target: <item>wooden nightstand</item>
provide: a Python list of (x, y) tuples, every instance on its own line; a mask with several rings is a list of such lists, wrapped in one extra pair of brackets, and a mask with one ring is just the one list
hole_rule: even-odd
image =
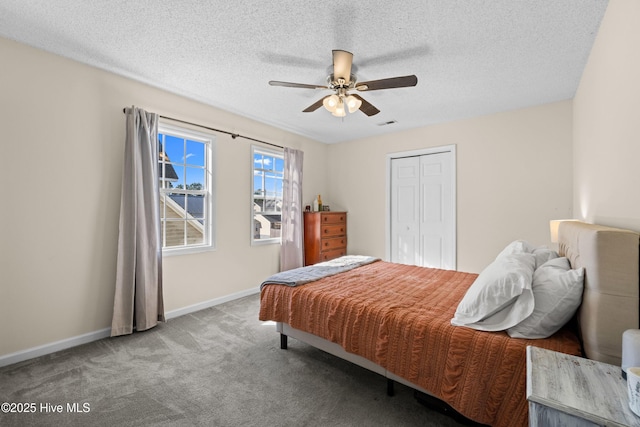
[(536, 347), (530, 345), (527, 349), (527, 398), (529, 402), (529, 423), (531, 427), (565, 426), (569, 427), (586, 426), (640, 426), (640, 418), (631, 411), (628, 405), (627, 385), (621, 374), (620, 367)]

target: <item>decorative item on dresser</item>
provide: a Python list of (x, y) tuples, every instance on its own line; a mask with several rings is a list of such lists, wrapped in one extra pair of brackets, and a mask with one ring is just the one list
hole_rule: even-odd
[(305, 266), (315, 264), (319, 262), (327, 261), (347, 254), (347, 235), (346, 212), (304, 212), (304, 238)]

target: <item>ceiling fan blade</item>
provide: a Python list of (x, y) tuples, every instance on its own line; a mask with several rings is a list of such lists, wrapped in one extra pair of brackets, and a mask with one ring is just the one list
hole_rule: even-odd
[(377, 114), (381, 111), (377, 109), (377, 108), (360, 96), (356, 94), (354, 94), (350, 95), (360, 100), (362, 103), (359, 109), (365, 114), (368, 116), (372, 116)]
[(277, 81), (269, 81), (269, 85), (274, 86), (292, 87), (295, 88), (317, 89), (328, 89), (328, 87), (327, 86), (317, 85), (306, 84)]
[(303, 112), (312, 112), (316, 110), (321, 106), (323, 105), (323, 103), (324, 99), (332, 95), (327, 95), (305, 109), (304, 108)]
[(353, 54), (347, 51), (341, 50), (333, 50), (333, 76), (336, 81), (341, 78), (344, 79), (347, 85), (350, 81), (352, 64), (353, 58)]
[(355, 88), (359, 91), (366, 91), (386, 89), (408, 87), (417, 85), (417, 77), (414, 75), (405, 76), (376, 80), (364, 82), (358, 82)]

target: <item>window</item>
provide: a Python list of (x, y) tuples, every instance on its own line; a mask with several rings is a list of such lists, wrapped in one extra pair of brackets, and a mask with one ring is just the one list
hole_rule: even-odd
[(253, 176), (251, 205), (252, 213), (251, 217), (252, 223), (252, 243), (256, 244), (265, 243), (279, 243), (281, 234), (281, 217), (283, 190), (284, 162), (283, 152), (257, 147), (252, 147)]
[(159, 147), (160, 209), (163, 254), (185, 253), (213, 249), (214, 245), (213, 234), (213, 146), (214, 136), (182, 128), (170, 126), (160, 123), (158, 131)]

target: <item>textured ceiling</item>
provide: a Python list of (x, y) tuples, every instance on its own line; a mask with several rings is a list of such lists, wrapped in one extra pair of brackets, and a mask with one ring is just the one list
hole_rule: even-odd
[[(236, 0), (227, 2), (198, 0), (0, 0), (0, 35), (113, 72), (322, 142), (331, 143), (573, 98), (607, 4), (605, 0), (353, 0), (343, 6), (328, 1)], [(370, 118), (359, 112), (338, 119), (322, 108), (310, 114), (301, 111), (330, 91), (268, 86), (269, 79), (311, 84), (325, 84), (331, 65), (333, 48), (353, 52), (357, 78), (362, 81), (414, 74), (419, 78), (417, 87), (359, 93), (382, 112)], [(393, 120), (396, 124), (380, 125)]]

